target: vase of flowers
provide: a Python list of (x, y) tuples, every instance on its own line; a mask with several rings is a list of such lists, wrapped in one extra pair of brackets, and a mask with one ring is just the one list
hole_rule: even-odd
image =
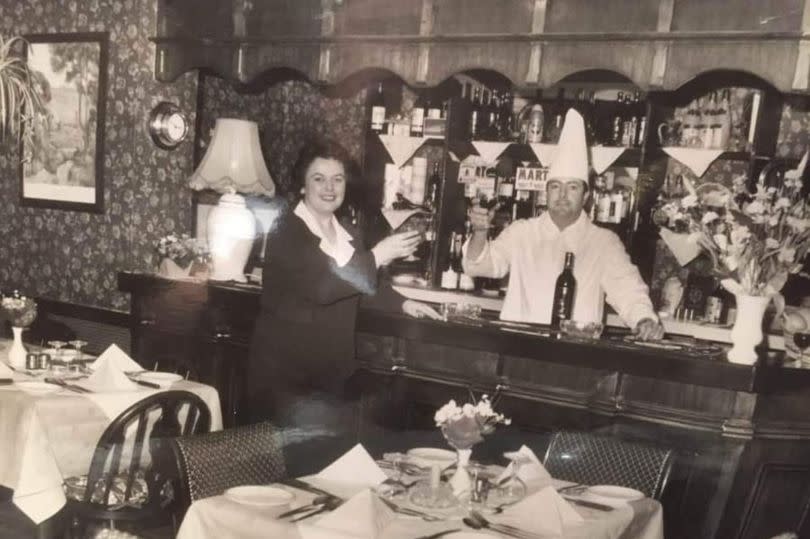
[(689, 234), (689, 239), (701, 247), (711, 258), (713, 270), (721, 280), (722, 286), (736, 296), (737, 304), (737, 316), (731, 334), (733, 346), (726, 357), (733, 363), (753, 364), (757, 357), (755, 347), (763, 340), (762, 323), (766, 307), (774, 300), (779, 313), (784, 307), (784, 299), (780, 292), (790, 274), (798, 274), (807, 277), (801, 270), (810, 245), (810, 213), (808, 209), (808, 195), (803, 191), (801, 178), (807, 154), (795, 173), (785, 173), (785, 179), (780, 186), (766, 185), (763, 180), (755, 185), (755, 191), (750, 193), (746, 176), (735, 177), (732, 190), (710, 199), (693, 192), (682, 198), (667, 201), (660, 209), (669, 228)]
[(197, 238), (191, 237), (187, 234), (176, 235), (171, 234), (159, 239), (156, 249), (161, 260), (158, 272), (163, 277), (174, 279), (185, 278), (191, 274), (192, 267), (195, 263), (206, 264), (210, 261), (210, 254), (204, 241)]
[(13, 338), (13, 342), (8, 354), (8, 362), (13, 368), (20, 369), (25, 369), (26, 363), (26, 349), (22, 341), (22, 335), (23, 329), (31, 325), (37, 315), (36, 304), (33, 299), (20, 295), (16, 292), (11, 296), (4, 296), (0, 302), (0, 306), (4, 318), (8, 320), (12, 326)]
[(494, 411), (488, 395), (483, 395), (477, 402), (467, 403), (462, 406), (458, 406), (455, 400), (451, 400), (436, 412), (434, 418), (436, 424), (449, 444), (457, 451), (458, 455), (457, 469), (450, 481), (454, 493), (457, 497), (470, 491), (470, 479), (467, 470), (472, 451), (472, 447), (483, 440), (483, 436), (493, 432), (497, 423), (510, 424), (511, 420)]

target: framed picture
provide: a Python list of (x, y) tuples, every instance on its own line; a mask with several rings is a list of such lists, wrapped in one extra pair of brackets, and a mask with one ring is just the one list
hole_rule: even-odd
[(32, 142), (21, 136), (21, 205), (29, 206), (101, 213), (104, 207), (103, 146), (109, 34), (105, 32), (93, 33), (39, 34), (25, 36), (29, 44), (26, 54), (26, 59), (42, 97), (46, 109), (43, 121), (30, 127), (36, 130)]

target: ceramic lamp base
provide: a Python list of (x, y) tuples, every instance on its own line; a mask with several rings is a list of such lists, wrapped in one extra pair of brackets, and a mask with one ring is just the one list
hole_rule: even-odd
[(246, 282), (244, 270), (255, 240), (258, 228), (256, 219), (252, 212), (246, 207), (245, 200), (242, 196), (235, 194), (223, 194), (217, 206), (210, 211), (207, 224), (208, 232), (208, 243), (211, 254), (211, 273), (208, 279), (220, 281), (229, 281)]

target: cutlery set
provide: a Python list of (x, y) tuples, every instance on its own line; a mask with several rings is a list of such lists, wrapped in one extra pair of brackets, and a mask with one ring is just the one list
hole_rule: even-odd
[(93, 391), (91, 390), (75, 384), (72, 384), (58, 378), (45, 377), (43, 380), (44, 382), (56, 385), (68, 390), (79, 393), (93, 393)]

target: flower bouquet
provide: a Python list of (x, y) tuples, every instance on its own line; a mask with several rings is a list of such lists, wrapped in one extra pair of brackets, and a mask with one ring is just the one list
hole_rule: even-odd
[(3, 296), (0, 302), (0, 309), (4, 318), (11, 322), (14, 340), (9, 350), (8, 357), (9, 363), (13, 368), (25, 369), (26, 350), (22, 341), (22, 332), (24, 328), (30, 326), (36, 317), (37, 313), (36, 303), (33, 299), (23, 296), (16, 292), (11, 296)]
[(682, 198), (667, 201), (658, 210), (666, 219), (665, 226), (675, 231), (689, 234), (689, 240), (700, 246), (711, 258), (713, 270), (721, 280), (721, 284), (737, 298), (738, 321), (748, 305), (756, 303), (754, 318), (759, 318), (739, 333), (749, 333), (749, 339), (757, 339), (746, 356), (745, 363), (754, 362), (753, 349), (762, 339), (761, 324), (766, 307), (773, 299), (780, 313), (784, 306), (784, 299), (780, 292), (791, 273), (809, 277), (802, 270), (804, 261), (810, 247), (810, 213), (808, 195), (803, 189), (801, 177), (807, 155), (797, 170), (786, 173), (783, 183), (779, 186), (767, 185), (762, 180), (757, 184), (753, 193), (749, 192), (746, 176), (734, 178), (733, 190), (712, 198), (702, 197), (694, 190)]
[(161, 261), (159, 273), (165, 277), (174, 278), (186, 277), (190, 274), (193, 263), (207, 264), (210, 260), (210, 253), (205, 242), (200, 239), (191, 237), (185, 233), (178, 236), (173, 234), (167, 235), (159, 240), (156, 249)]
[(488, 395), (483, 395), (475, 404), (467, 403), (459, 407), (455, 400), (451, 400), (437, 411), (434, 416), (436, 426), (440, 427), (443, 435), (449, 444), (458, 451), (458, 463), (456, 471), (450, 482), (456, 497), (470, 489), (470, 480), (466, 468), (469, 462), (473, 446), (483, 440), (483, 436), (492, 433), (499, 422), (509, 426), (511, 420), (494, 411)]

